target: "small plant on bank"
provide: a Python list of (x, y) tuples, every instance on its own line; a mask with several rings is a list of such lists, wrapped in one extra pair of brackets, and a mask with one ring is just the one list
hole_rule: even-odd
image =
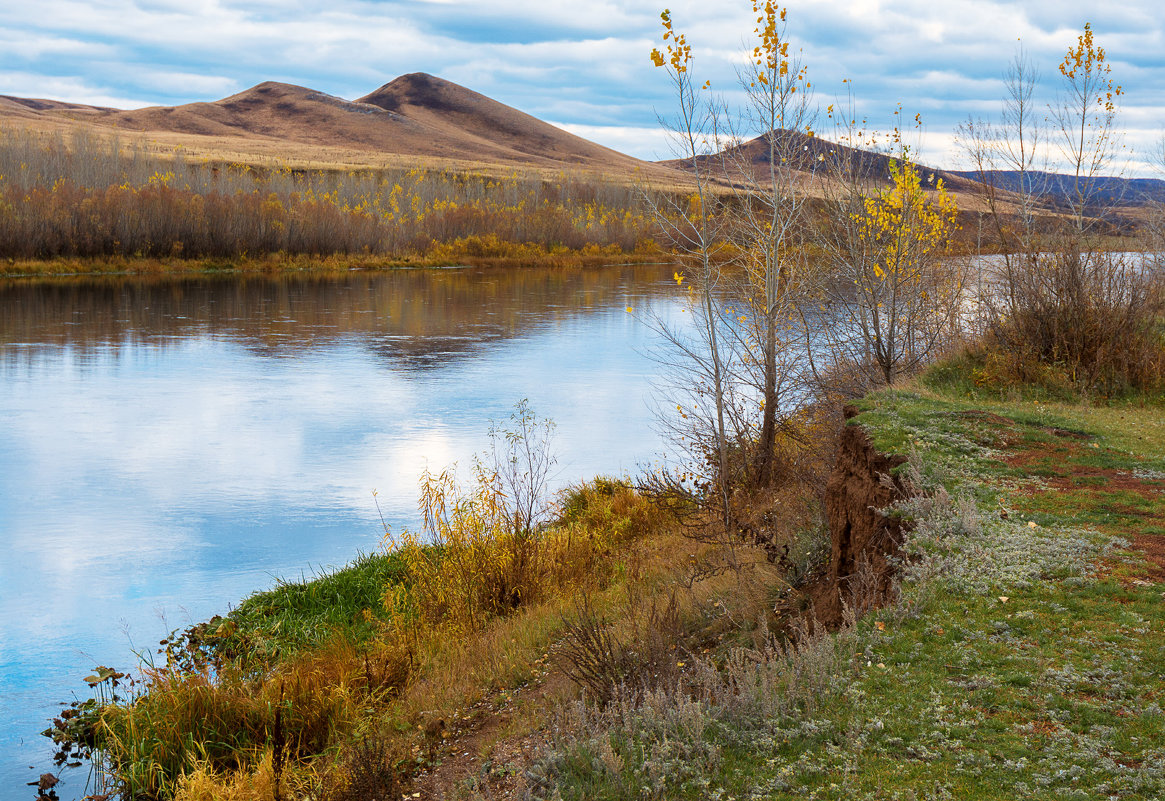
[(553, 422), (538, 419), (524, 399), (518, 403), (511, 418), (512, 429), (490, 426), (491, 449), (484, 458), (475, 458), (468, 487), (460, 486), (454, 467), (433, 475), (427, 468), (422, 474), (420, 501), (423, 523), (421, 532), (406, 531), (396, 540), (386, 535), (407, 566), (412, 600), (422, 622), (431, 628), (463, 633), (474, 630), (542, 597), (552, 560), (540, 531), (548, 510), (548, 482), (555, 459), (551, 450)]

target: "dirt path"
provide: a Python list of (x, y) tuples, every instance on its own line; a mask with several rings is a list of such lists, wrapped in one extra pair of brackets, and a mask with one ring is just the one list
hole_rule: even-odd
[(473, 791), (487, 799), (516, 799), (526, 787), (525, 771), (543, 751), (547, 736), (538, 726), (545, 726), (547, 707), (570, 695), (574, 685), (559, 671), (551, 671), (542, 679), (511, 691), (493, 702), (481, 702), (465, 712), (455, 730), (433, 754), (434, 766), (416, 777), (412, 797), (428, 801), (467, 798)]

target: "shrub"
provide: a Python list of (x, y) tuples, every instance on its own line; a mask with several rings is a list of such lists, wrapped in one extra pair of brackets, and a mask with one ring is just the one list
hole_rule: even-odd
[(1005, 312), (994, 328), (989, 345), (1003, 357), (1005, 369), (1020, 383), (1046, 383), (1049, 367), (1063, 374), (1072, 386), (1084, 391), (1111, 395), (1129, 389), (1148, 390), (1160, 385), (1165, 377), (1165, 359), (1159, 327), (1165, 304), (1160, 276), (1139, 255), (1102, 252), (1070, 244), (1054, 252), (1034, 254), (1026, 260), (1024, 269), (1010, 271), (1008, 285), (1001, 290), (1006, 294)]

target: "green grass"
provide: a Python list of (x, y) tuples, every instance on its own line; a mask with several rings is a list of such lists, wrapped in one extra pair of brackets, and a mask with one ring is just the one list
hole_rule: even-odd
[(280, 580), (275, 588), (252, 595), (226, 616), (195, 625), (170, 641), (170, 652), (177, 657), (197, 652), (234, 662), (245, 670), (261, 670), (340, 635), (358, 644), (375, 638), (382, 625), (392, 614), (383, 601), (387, 587), (405, 582), (406, 569), (398, 554), (373, 553), (360, 556), (344, 568), (292, 581)]
[[(699, 712), (681, 711), (681, 701), (657, 701), (560, 745), (549, 765), (563, 798), (790, 799), (1161, 799), (1165, 795), (1165, 632), (1160, 611), (1165, 587), (1123, 537), (1165, 536), (1165, 410), (1154, 403), (1048, 403), (1045, 398), (960, 397), (960, 385), (941, 376), (912, 389), (884, 391), (863, 399), (851, 424), (864, 426), (880, 451), (912, 456), (900, 469), (927, 488), (927, 498), (907, 504), (900, 512), (914, 520), (900, 603), (874, 613), (837, 639), (850, 639), (853, 657), (815, 665), (810, 654), (782, 675), (787, 683), (814, 669), (824, 675), (814, 705), (765, 716), (710, 692)], [(758, 676), (765, 661), (755, 656)]]

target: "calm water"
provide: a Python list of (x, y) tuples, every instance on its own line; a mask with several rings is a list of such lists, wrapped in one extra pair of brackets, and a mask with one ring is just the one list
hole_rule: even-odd
[[(95, 666), (135, 667), (135, 651), (147, 650), (170, 630), (227, 611), (231, 604), (275, 581), (346, 563), (360, 551), (378, 547), (382, 533), (372, 490), (393, 527), (416, 524), (416, 478), (424, 466), (463, 462), (484, 447), (489, 419), (504, 420), (520, 398), (558, 423), (559, 484), (598, 473), (631, 471), (656, 457), (661, 445), (651, 426), (648, 385), (657, 366), (643, 354), (653, 335), (637, 318), (650, 308), (669, 316), (675, 302), (669, 269), (550, 270), (406, 271), (325, 278), (83, 279), (0, 283), (0, 798), (33, 796), (24, 784), (49, 768), (49, 743), (40, 734), (63, 701), (87, 690), (81, 679)], [(81, 794), (84, 776), (66, 774), (63, 798)]]

